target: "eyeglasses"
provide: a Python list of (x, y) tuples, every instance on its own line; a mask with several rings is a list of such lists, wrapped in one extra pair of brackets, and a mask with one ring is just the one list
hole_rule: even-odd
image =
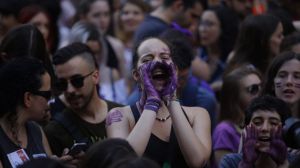
[[(80, 88), (83, 87), (85, 78), (86, 78), (91, 75), (94, 71), (84, 76), (79, 76), (81, 75), (77, 76), (71, 77), (71, 79), (69, 79), (70, 83), (76, 88)], [(58, 79), (58, 80), (55, 85), (56, 85), (57, 89), (61, 91), (65, 91), (67, 89), (68, 85), (68, 80), (66, 79)]]
[(254, 84), (252, 85), (251, 85), (247, 87), (246, 86), (246, 90), (249, 94), (254, 95), (258, 94), (260, 92), (261, 88), (261, 84)]
[(52, 98), (52, 93), (49, 89), (49, 91), (32, 91), (31, 93), (35, 95), (37, 95), (43, 97), (48, 101)]

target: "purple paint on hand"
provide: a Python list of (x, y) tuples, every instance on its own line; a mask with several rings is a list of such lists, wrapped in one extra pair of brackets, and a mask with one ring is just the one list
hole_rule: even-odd
[(158, 112), (159, 109), (161, 104), (160, 100), (158, 100), (155, 98), (148, 98), (144, 107), (144, 109), (151, 110), (155, 112)]
[(160, 99), (159, 95), (155, 88), (154, 87), (152, 82), (150, 78), (152, 69), (156, 63), (157, 62), (152, 61), (147, 63), (146, 63), (140, 67), (139, 72), (140, 70), (140, 74), (142, 81), (142, 85), (143, 83), (145, 93), (147, 98), (154, 97), (158, 99)]
[(176, 97), (177, 81), (176, 67), (175, 66), (173, 63), (169, 64), (168, 64), (165, 62), (162, 63), (167, 67), (168, 73), (170, 76), (169, 80), (167, 85), (161, 93), (161, 98), (162, 96), (165, 100), (169, 101), (174, 97)]
[(278, 165), (283, 164), (287, 157), (287, 147), (285, 143), (282, 138), (282, 128), (280, 125), (277, 130), (273, 129), (271, 129), (271, 137), (270, 148), (267, 152), (270, 156)]
[(254, 126), (251, 125), (246, 127), (246, 136), (244, 133), (242, 134), (243, 142), (243, 146), (242, 150), (243, 156), (243, 160), (241, 161), (241, 165), (243, 165), (245, 167), (252, 167), (252, 166), (258, 158), (259, 154), (257, 148), (258, 130), (256, 130), (255, 126)]
[(113, 123), (122, 121), (123, 116), (121, 112), (122, 111), (116, 110), (114, 108), (114, 110), (110, 112), (106, 118), (106, 125), (109, 126)]

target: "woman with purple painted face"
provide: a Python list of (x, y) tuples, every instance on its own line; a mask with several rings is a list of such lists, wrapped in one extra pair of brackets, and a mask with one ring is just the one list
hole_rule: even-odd
[(198, 107), (182, 107), (179, 102), (176, 95), (177, 81), (177, 70), (171, 58), (172, 51), (167, 43), (158, 38), (150, 38), (141, 42), (134, 51), (134, 64), (133, 77), (140, 85), (140, 90), (142, 93), (140, 100), (133, 105), (119, 108), (112, 109), (109, 113), (106, 124), (108, 137), (121, 138), (126, 139), (137, 153), (140, 156), (144, 155), (157, 162), (163, 167), (171, 166), (172, 167), (201, 167), (205, 165), (209, 158), (211, 151), (210, 118), (206, 110)]
[(291, 51), (285, 52), (274, 58), (273, 62), (270, 65), (268, 70), (266, 83), (264, 88), (263, 93), (273, 95), (281, 99), (289, 105), (292, 112), (292, 117), (300, 118), (300, 54), (297, 54)]

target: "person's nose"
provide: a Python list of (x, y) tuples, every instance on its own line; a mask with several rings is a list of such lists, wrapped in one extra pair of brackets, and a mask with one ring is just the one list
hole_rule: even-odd
[(200, 25), (198, 28), (200, 34), (201, 36), (201, 32), (202, 33), (207, 29), (205, 25)]
[(68, 83), (67, 87), (66, 92), (71, 93), (73, 93), (75, 91), (75, 87), (70, 83), (72, 82), (68, 82)]
[(286, 80), (286, 85), (288, 86), (292, 86), (293, 82), (293, 78), (292, 75), (288, 75), (287, 79)]
[(154, 59), (152, 60), (158, 62), (162, 62), (162, 60), (159, 55), (155, 55)]
[(129, 13), (128, 15), (127, 13), (127, 19), (130, 20), (134, 18), (134, 14), (133, 13)]
[(265, 121), (262, 126), (261, 129), (261, 131), (266, 132), (270, 131), (271, 126), (270, 125), (267, 121)]

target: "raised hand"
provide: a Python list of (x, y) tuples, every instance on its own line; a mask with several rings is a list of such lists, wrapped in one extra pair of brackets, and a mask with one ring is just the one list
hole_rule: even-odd
[(277, 127), (277, 129), (272, 128), (271, 131), (271, 137), (270, 148), (267, 152), (270, 156), (278, 165), (283, 164), (287, 157), (287, 147), (285, 143), (282, 138), (282, 127), (281, 125)]
[(168, 64), (165, 62), (163, 62), (164, 66), (166, 66), (168, 71), (168, 73), (170, 76), (167, 86), (165, 87), (161, 93), (161, 96), (164, 100), (169, 101), (175, 98), (176, 98), (177, 81), (176, 67), (175, 66), (173, 63), (169, 64)]
[(151, 61), (142, 65), (139, 69), (141, 79), (144, 91), (144, 92), (146, 95), (146, 100), (144, 108), (145, 109), (151, 110), (157, 112), (161, 104), (161, 100), (159, 95), (155, 88), (154, 87), (150, 78), (151, 74), (151, 71), (155, 63), (156, 62)]
[(244, 132), (242, 135), (243, 141), (243, 146), (242, 151), (243, 155), (243, 159), (240, 164), (241, 167), (246, 167), (244, 168), (252, 167), (252, 166), (258, 158), (259, 154), (257, 150), (257, 144), (258, 132), (254, 126), (252, 125), (250, 125), (246, 127), (246, 136)]

